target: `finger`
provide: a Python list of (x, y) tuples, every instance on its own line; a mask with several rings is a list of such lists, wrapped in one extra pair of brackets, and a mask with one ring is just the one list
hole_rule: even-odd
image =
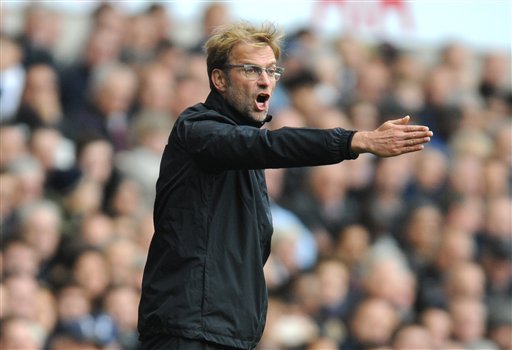
[(402, 147), (399, 153), (397, 154), (401, 154), (415, 152), (423, 150), (425, 147), (425, 145), (423, 144), (418, 144), (420, 145), (416, 145), (406, 146)]
[(425, 137), (423, 138), (417, 138), (409, 140), (408, 141), (407, 145), (410, 146), (419, 145), (417, 144), (422, 144), (426, 143), (430, 141), (430, 139), (429, 137)]
[(418, 151), (423, 150), (425, 146), (422, 144), (418, 144), (420, 145), (409, 146), (404, 148), (404, 152), (402, 153), (409, 153)]
[(430, 131), (416, 131), (414, 132), (409, 132), (405, 133), (405, 139), (416, 139), (429, 138), (433, 136), (433, 133)]
[(427, 126), (417, 125), (408, 125), (404, 129), (403, 128), (404, 132), (408, 132), (425, 131), (430, 131), (428, 127)]
[(405, 117), (393, 120), (390, 121), (390, 123), (399, 125), (403, 125), (408, 124), (410, 120), (410, 116), (405, 116)]
[(406, 137), (402, 140), (404, 140), (404, 144), (409, 145), (420, 143), (424, 140), (428, 138), (429, 140), (429, 137), (425, 135), (418, 135), (420, 134), (409, 137)]

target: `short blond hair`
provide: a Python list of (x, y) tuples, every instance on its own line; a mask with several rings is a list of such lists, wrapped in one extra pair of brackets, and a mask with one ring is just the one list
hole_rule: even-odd
[(215, 29), (212, 35), (207, 41), (204, 46), (207, 57), (207, 69), (210, 82), (210, 86), (213, 90), (213, 85), (211, 81), (211, 75), (214, 69), (223, 69), (228, 62), (231, 53), (234, 47), (239, 44), (248, 44), (260, 47), (268, 46), (273, 50), (276, 60), (279, 59), (281, 51), (280, 45), (284, 36), (275, 24), (269, 22), (263, 23), (259, 28), (247, 22), (243, 21), (221, 26)]

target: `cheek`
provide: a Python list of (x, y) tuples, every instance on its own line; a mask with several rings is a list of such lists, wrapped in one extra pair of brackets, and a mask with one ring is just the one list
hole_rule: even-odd
[(228, 90), (228, 97), (236, 104), (240, 106), (242, 104), (247, 104), (249, 100), (250, 93), (245, 85), (232, 85)]
[(254, 89), (252, 85), (245, 83), (247, 84), (241, 84), (237, 90), (239, 96), (243, 97), (243, 99), (248, 100), (252, 97), (253, 93), (253, 89)]

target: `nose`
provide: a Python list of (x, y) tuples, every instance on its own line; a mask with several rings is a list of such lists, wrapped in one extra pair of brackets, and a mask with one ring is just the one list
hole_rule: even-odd
[(270, 85), (272, 80), (268, 74), (266, 70), (263, 70), (257, 81), (258, 85), (262, 86), (266, 86)]

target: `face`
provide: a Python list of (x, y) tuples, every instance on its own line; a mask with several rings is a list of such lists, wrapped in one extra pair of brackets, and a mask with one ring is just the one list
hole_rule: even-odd
[[(263, 121), (267, 116), (270, 98), (276, 84), (275, 80), (271, 78), (264, 72), (255, 80), (249, 80), (244, 74), (241, 68), (232, 68), (226, 71), (214, 70), (213, 75), (214, 82), (218, 90), (235, 109), (257, 121)], [(273, 50), (268, 46), (262, 47), (258, 47), (248, 44), (238, 44), (233, 50), (228, 63), (233, 65), (244, 64), (250, 64), (259, 66), (264, 68), (275, 67), (276, 61)], [(258, 96), (264, 96), (262, 102), (258, 101)]]

